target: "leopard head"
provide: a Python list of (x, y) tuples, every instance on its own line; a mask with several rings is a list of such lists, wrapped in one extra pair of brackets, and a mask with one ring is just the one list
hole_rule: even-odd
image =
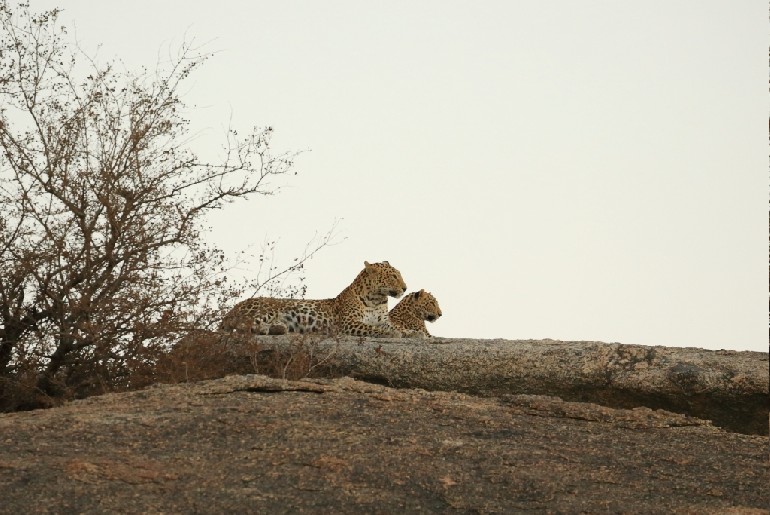
[(370, 263), (365, 261), (365, 267), (361, 275), (361, 279), (368, 288), (377, 294), (396, 298), (400, 298), (406, 290), (406, 285), (399, 271), (393, 267), (386, 261), (379, 263)]
[(431, 293), (421, 289), (422, 290), (410, 294), (412, 303), (417, 314), (424, 320), (431, 322), (435, 321), (443, 315), (436, 299)]

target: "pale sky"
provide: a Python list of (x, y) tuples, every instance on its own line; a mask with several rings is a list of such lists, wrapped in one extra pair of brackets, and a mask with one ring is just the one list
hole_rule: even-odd
[(321, 251), (306, 267), (308, 298), (331, 298), (349, 284), (367, 261), (387, 260), (401, 271), (410, 291), (426, 289), (436, 296), (445, 315), (428, 329), (439, 337), (586, 340), (639, 344), (767, 351), (768, 61), (767, 2), (758, 0), (636, 1), (312, 1), (156, 1), (31, 0), (33, 10), (63, 6), (63, 17), (87, 52), (101, 43), (101, 58), (119, 57), (129, 69), (150, 66), (187, 38), (218, 52), (189, 82), (183, 99), (199, 108), (190, 113), (199, 134), (194, 148), (202, 157), (218, 150), (228, 121), (243, 132), (255, 125), (274, 127), (276, 150), (309, 150), (296, 160), (297, 175), (279, 179), (280, 195), (234, 204), (213, 219), (209, 239), (234, 256), (249, 245), (257, 251), (265, 239), (278, 239), (277, 264), (289, 264), (316, 232), (325, 233), (338, 219), (336, 244)]

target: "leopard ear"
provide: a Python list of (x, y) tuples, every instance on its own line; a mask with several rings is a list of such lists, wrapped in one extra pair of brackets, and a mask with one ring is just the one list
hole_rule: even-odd
[(382, 264), (384, 264), (390, 266), (388, 261), (383, 261)]
[(367, 261), (364, 262), (365, 267), (368, 267), (372, 265)]
[(425, 290), (421, 290), (417, 292), (414, 292), (413, 296), (416, 301), (417, 298), (418, 300), (420, 296), (424, 291)]

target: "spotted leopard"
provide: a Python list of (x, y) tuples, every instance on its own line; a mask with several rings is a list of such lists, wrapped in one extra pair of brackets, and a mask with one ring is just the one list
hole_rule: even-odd
[(389, 312), (389, 318), (392, 325), (401, 331), (405, 336), (425, 338), (431, 336), (426, 327), (425, 320), (433, 322), (443, 315), (436, 299), (432, 294), (422, 289), (422, 290), (408, 294)]
[(407, 289), (399, 271), (385, 261), (380, 263), (364, 263), (364, 268), (350, 285), (335, 298), (318, 300), (267, 298), (254, 298), (245, 300), (236, 305), (223, 319), (220, 330), (262, 334), (284, 334), (288, 332), (306, 333), (311, 332), (334, 333), (358, 336), (401, 337), (402, 333), (391, 325), (388, 316), (387, 303), (388, 295), (399, 299)]

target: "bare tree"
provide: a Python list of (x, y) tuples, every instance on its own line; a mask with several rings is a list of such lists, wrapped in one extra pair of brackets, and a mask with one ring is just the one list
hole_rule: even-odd
[(179, 96), (180, 85), (209, 57), (184, 44), (176, 58), (152, 73), (119, 71), (112, 61), (101, 65), (68, 42), (66, 29), (57, 24), (58, 10), (32, 14), (27, 3), (14, 7), (0, 0), (0, 277), (0, 398), (3, 386), (26, 378), (28, 385), (49, 396), (80, 395), (128, 386), (131, 365), (146, 359), (181, 332), (205, 322), (222, 295), (235, 294), (238, 289), (224, 284), (225, 255), (200, 241), (203, 215), (233, 200), (275, 191), (267, 180), (291, 170), (295, 153), (271, 153), (271, 128), (256, 128), (244, 136), (231, 129), (226, 135), (221, 162), (203, 162), (189, 149), (190, 132), (184, 104)]

